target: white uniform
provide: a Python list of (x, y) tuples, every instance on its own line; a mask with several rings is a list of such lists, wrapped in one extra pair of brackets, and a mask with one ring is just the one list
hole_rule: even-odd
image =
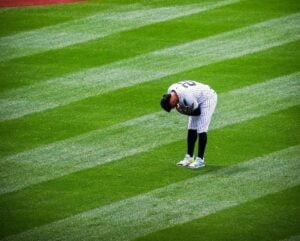
[(182, 105), (187, 106), (195, 110), (200, 106), (201, 113), (200, 116), (189, 116), (188, 129), (192, 129), (197, 130), (197, 133), (207, 132), (211, 119), (217, 103), (217, 96), (216, 92), (207, 85), (196, 82), (191, 80), (187, 80), (171, 85), (168, 90), (168, 95), (174, 90), (179, 98), (179, 104)]

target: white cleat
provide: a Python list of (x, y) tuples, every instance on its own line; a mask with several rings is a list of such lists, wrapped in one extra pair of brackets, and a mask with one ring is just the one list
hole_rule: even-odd
[(197, 169), (205, 166), (205, 164), (204, 159), (202, 159), (199, 157), (197, 157), (195, 161), (196, 162), (194, 162), (190, 164), (189, 165), (188, 167), (192, 169)]
[(176, 165), (181, 167), (185, 166), (189, 166), (190, 164), (194, 162), (194, 158), (192, 157), (188, 154), (186, 154), (183, 160), (177, 163)]

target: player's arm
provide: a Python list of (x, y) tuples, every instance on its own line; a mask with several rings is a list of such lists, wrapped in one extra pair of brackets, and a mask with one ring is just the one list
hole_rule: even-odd
[(198, 116), (202, 113), (201, 112), (200, 106), (197, 107), (199, 108), (193, 109), (189, 107), (185, 107), (179, 104), (176, 107), (177, 111), (182, 114), (190, 116)]
[(200, 106), (197, 101), (193, 96), (189, 95), (185, 95), (184, 99), (182, 99), (176, 107), (177, 111), (183, 114), (191, 116), (197, 116), (201, 114)]

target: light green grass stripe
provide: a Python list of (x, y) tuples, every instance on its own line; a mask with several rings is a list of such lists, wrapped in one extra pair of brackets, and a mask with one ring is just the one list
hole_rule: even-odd
[(286, 239), (280, 241), (300, 241), (300, 235), (296, 235), (291, 237), (290, 237)]
[[(161, 145), (184, 139), (186, 135), (186, 126), (187, 118), (178, 114), (170, 114), (158, 112), (125, 122), (117, 124), (107, 128), (94, 131), (72, 138), (54, 143), (0, 159), (0, 193), (4, 193), (13, 191), (44, 181), (56, 178), (77, 171), (123, 158), (132, 155), (150, 150)], [(225, 93), (220, 95), (217, 110), (212, 123), (211, 129), (221, 128), (228, 125), (245, 121), (262, 116), (300, 104), (300, 72)]]
[(100, 67), (78, 72), (36, 84), (0, 93), (0, 119), (4, 120), (9, 119), (18, 118), (31, 113), (41, 111), (63, 105), (89, 97), (121, 88), (130, 86), (149, 81), (198, 67), (260, 51), (277, 46), (292, 42), (300, 39), (300, 14), (293, 14), (288, 16), (268, 21), (211, 37), (190, 42), (170, 48), (160, 50), (126, 60), (124, 60)]
[(128, 6), (100, 13), (84, 18), (65, 23), (26, 32), (22, 32), (14, 35), (0, 38), (0, 61), (10, 60), (15, 58), (43, 52), (52, 49), (61, 48), (80, 43), (108, 36), (115, 33), (136, 28), (155, 23), (171, 20), (176, 18), (198, 13), (238, 2), (240, 0), (225, 0), (216, 2), (206, 2), (199, 4), (193, 4), (152, 8), (137, 4), (128, 5)]
[(224, 209), (236, 206), (245, 202), (255, 199), (296, 186), (300, 184), (300, 177), (299, 173), (300, 165), (300, 144), (277, 152), (236, 165), (192, 178), (143, 194), (69, 217), (13, 236), (8, 237), (4, 240), (107, 240), (131, 240), (153, 232), (180, 224), (215, 213)]

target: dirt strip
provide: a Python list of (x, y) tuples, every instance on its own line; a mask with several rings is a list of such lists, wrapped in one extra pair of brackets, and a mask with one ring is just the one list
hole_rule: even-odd
[(63, 4), (68, 3), (81, 2), (85, 0), (0, 0), (0, 7), (11, 7), (30, 6), (43, 5), (58, 4)]

